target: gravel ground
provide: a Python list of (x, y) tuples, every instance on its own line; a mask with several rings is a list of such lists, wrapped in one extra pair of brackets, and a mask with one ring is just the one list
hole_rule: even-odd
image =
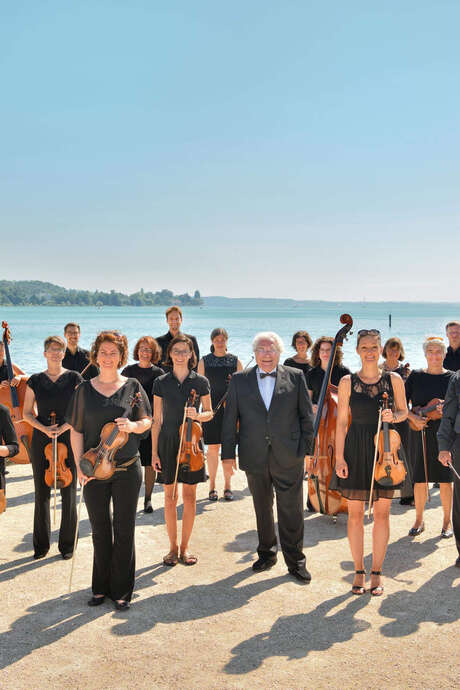
[[(32, 557), (33, 485), (30, 466), (8, 466), (8, 508), (0, 518), (0, 688), (173, 688), (458, 688), (457, 653), (459, 649), (460, 569), (453, 567), (457, 555), (454, 540), (439, 539), (442, 519), (438, 489), (426, 513), (426, 531), (414, 541), (406, 536), (414, 517), (413, 509), (393, 504), (390, 543), (384, 569), (385, 594), (380, 598), (350, 595), (353, 567), (346, 537), (346, 517), (340, 515), (335, 525), (330, 517), (305, 514), (305, 551), (313, 579), (311, 585), (300, 585), (288, 575), (282, 557), (272, 570), (255, 575), (251, 569), (256, 543), (255, 520), (244, 474), (238, 473), (234, 480), (235, 502), (208, 503), (206, 485), (200, 485), (192, 549), (200, 558), (195, 567), (165, 568), (160, 561), (168, 549), (164, 524), (162, 488), (155, 487), (152, 515), (144, 515), (141, 496), (136, 530), (137, 581), (131, 610), (117, 613), (110, 601), (93, 610), (86, 605), (90, 592), (92, 548), (88, 518), (83, 504), (72, 594), (67, 594), (71, 562), (62, 560), (57, 550), (57, 533), (53, 530), (53, 543), (47, 558), (35, 562)], [(371, 545), (371, 523), (366, 523), (366, 553)]]

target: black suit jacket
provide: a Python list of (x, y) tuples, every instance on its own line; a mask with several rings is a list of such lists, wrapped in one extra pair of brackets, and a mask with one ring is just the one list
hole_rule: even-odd
[[(234, 374), (230, 382), (224, 416), (222, 438), (222, 460), (234, 458), (237, 443), (240, 468), (251, 473), (261, 473), (266, 465), (270, 447), (279, 465), (288, 469), (302, 462), (312, 442), (314, 416), (311, 402), (302, 371), (289, 367), (278, 365), (275, 386), (270, 406), (267, 411), (259, 390), (256, 372), (257, 367)], [(238, 441), (237, 439), (237, 425), (239, 421)]]

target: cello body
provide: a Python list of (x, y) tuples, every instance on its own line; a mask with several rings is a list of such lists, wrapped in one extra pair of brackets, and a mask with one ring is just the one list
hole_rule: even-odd
[(335, 470), (335, 434), (337, 415), (337, 387), (329, 383), (322, 412), (318, 434), (315, 444), (315, 448), (308, 480), (308, 496), (310, 503), (316, 512), (331, 515), (347, 512), (347, 501), (339, 492), (328, 489)]
[(30, 463), (30, 447), (32, 439), (33, 427), (23, 420), (23, 407), (25, 395), (27, 387), (27, 382), (24, 378), (14, 390), (16, 393), (19, 404), (18, 408), (13, 406), (11, 387), (5, 388), (0, 388), (0, 403), (4, 404), (9, 409), (19, 443), (19, 454), (9, 459), (13, 462), (19, 464), (26, 464)]

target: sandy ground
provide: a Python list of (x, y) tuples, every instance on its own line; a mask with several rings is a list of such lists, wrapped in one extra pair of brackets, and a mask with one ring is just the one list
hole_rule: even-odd
[[(385, 595), (380, 598), (350, 595), (353, 568), (346, 537), (346, 518), (340, 515), (336, 525), (329, 517), (305, 514), (305, 551), (313, 579), (311, 585), (300, 585), (288, 575), (281, 556), (276, 566), (266, 573), (254, 574), (250, 568), (257, 540), (251, 499), (242, 472), (234, 478), (235, 502), (208, 503), (206, 485), (200, 485), (192, 549), (200, 558), (195, 567), (165, 568), (160, 561), (167, 550), (161, 487), (155, 487), (153, 515), (145, 515), (140, 497), (136, 534), (137, 558), (137, 582), (131, 610), (117, 613), (110, 601), (95, 609), (89, 607), (92, 549), (88, 518), (83, 504), (72, 594), (67, 594), (71, 562), (62, 560), (57, 550), (57, 531), (47, 558), (34, 562), (32, 548), (33, 488), (30, 466), (8, 466), (8, 509), (0, 518), (0, 688), (8, 688), (306, 688), (446, 688), (459, 686), (458, 653), (460, 649), (460, 569), (453, 567), (457, 555), (454, 540), (440, 540), (442, 513), (437, 489), (426, 515), (426, 530), (416, 541), (406, 536), (413, 519), (413, 509), (393, 504), (390, 543), (385, 564)], [(366, 524), (366, 553), (371, 549), (371, 523)]]

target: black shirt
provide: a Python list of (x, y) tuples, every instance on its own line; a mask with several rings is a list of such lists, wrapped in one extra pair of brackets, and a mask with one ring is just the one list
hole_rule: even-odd
[(312, 369), (311, 365), (307, 362), (300, 362), (302, 363), (296, 362), (295, 358), (288, 358), (284, 361), (284, 365), (287, 366), (299, 369), (303, 372), (305, 378), (307, 381), (307, 376), (308, 372)]
[(153, 394), (152, 392), (154, 380), (165, 373), (160, 367), (153, 365), (149, 367), (141, 367), (138, 363), (129, 365), (124, 368), (121, 373), (125, 376), (130, 378), (134, 378), (140, 382), (146, 393), (151, 404), (153, 401)]
[(210, 386), (207, 378), (198, 374), (194, 371), (190, 371), (186, 379), (181, 384), (171, 371), (156, 379), (153, 386), (153, 395), (162, 398), (163, 407), (162, 411), (163, 417), (162, 430), (177, 434), (177, 431), (182, 422), (186, 402), (193, 388), (197, 394), (195, 406), (198, 411), (200, 403), (200, 397), (210, 394)]
[[(150, 405), (147, 396), (140, 383), (135, 378), (129, 378), (112, 396), (106, 396), (98, 392), (90, 381), (84, 381), (75, 391), (67, 409), (66, 420), (77, 432), (83, 434), (84, 452), (99, 445), (101, 428), (108, 422), (112, 422), (117, 418), (122, 416), (129, 410), (128, 420), (137, 421), (145, 417), (151, 417)], [(140, 442), (144, 434), (130, 433), (126, 444), (115, 453), (116, 464), (121, 464), (137, 455)], [(131, 402), (136, 393), (140, 393), (140, 404), (132, 407)]]
[[(78, 347), (73, 355), (68, 347), (66, 349), (64, 358), (62, 362), (62, 366), (67, 369), (72, 371), (76, 371), (80, 373), (89, 365), (89, 351)], [(94, 365), (90, 365), (83, 375), (84, 380), (88, 380), (98, 375), (98, 369)]]
[(437, 398), (444, 400), (450, 380), (453, 375), (453, 371), (447, 371), (441, 374), (430, 374), (421, 369), (417, 370), (413, 370), (405, 382), (406, 398), (408, 402), (411, 401), (413, 407), (427, 405), (432, 399)]
[(60, 424), (64, 423), (67, 406), (76, 388), (83, 380), (80, 374), (74, 371), (66, 371), (57, 379), (53, 382), (45, 372), (34, 374), (29, 377), (27, 384), (34, 392), (37, 406), (37, 420), (46, 426), (50, 425), (50, 416), (51, 412), (56, 412), (56, 423)]
[[(320, 365), (311, 369), (306, 376), (307, 388), (313, 392), (312, 399), (312, 404), (317, 404), (319, 397), (325, 372)], [(349, 369), (341, 365), (336, 365), (332, 367), (331, 378), (331, 383), (336, 386), (338, 386), (339, 382), (342, 377), (351, 373)]]
[(443, 363), (444, 368), (454, 372), (460, 370), (460, 347), (454, 351), (451, 346), (449, 346)]
[[(172, 369), (171, 365), (166, 365), (164, 361), (166, 357), (168, 345), (174, 337), (169, 330), (167, 333), (163, 335), (156, 338), (156, 340), (162, 351), (160, 362), (162, 368), (166, 371), (171, 371)], [(196, 355), (197, 363), (198, 364), (200, 358), (199, 347), (196, 339), (193, 335), (179, 333), (176, 335), (186, 335), (192, 342), (194, 351)], [(197, 366), (195, 366), (194, 369), (196, 371)]]
[[(0, 433), (1, 445), (5, 445), (8, 449), (9, 457), (13, 457), (19, 453), (19, 447), (16, 434), (8, 408), (2, 404), (0, 404)], [(4, 456), (0, 460), (0, 461), (4, 461)]]

